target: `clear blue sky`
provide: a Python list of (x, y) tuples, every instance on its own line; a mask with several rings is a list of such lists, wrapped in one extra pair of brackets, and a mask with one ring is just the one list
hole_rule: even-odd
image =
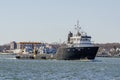
[(0, 44), (3, 44), (8, 43), (12, 41), (18, 41), (16, 42), (23, 41), (44, 41), (49, 43), (54, 42), (60, 42), (66, 41), (68, 32), (72, 29), (73, 29), (75, 24), (78, 19), (83, 30), (87, 32), (88, 34), (92, 36), (92, 40), (96, 42), (97, 43), (116, 42), (120, 42), (120, 0), (0, 0)]

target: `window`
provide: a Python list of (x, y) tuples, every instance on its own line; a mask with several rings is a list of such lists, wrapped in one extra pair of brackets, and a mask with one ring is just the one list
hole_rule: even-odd
[(69, 51), (70, 51), (70, 49), (66, 49)]
[(80, 49), (77, 50), (80, 51)]

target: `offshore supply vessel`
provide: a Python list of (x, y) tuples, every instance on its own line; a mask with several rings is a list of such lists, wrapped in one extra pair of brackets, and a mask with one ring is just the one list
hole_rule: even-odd
[(86, 59), (91, 60), (95, 59), (95, 57), (99, 48), (98, 46), (95, 46), (91, 40), (91, 36), (88, 36), (87, 33), (86, 33), (82, 31), (81, 32), (81, 28), (79, 24), (79, 21), (77, 21), (77, 24), (75, 29), (76, 31), (76, 33), (74, 34), (71, 32), (69, 32), (68, 36), (67, 45), (65, 46), (61, 46), (63, 47), (58, 48), (56, 55), (56, 59), (61, 60), (73, 60)]

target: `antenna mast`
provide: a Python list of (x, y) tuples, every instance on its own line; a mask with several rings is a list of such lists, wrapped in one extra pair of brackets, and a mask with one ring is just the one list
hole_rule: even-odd
[(76, 26), (75, 29), (79, 32), (81, 28), (79, 24), (79, 20), (77, 20), (77, 25), (74, 26)]

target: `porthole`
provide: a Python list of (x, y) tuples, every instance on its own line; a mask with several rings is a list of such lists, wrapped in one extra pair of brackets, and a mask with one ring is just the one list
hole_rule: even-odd
[(66, 49), (69, 51), (70, 51), (70, 49)]
[(77, 50), (80, 51), (80, 49)]
[(75, 49), (72, 50), (75, 51)]

